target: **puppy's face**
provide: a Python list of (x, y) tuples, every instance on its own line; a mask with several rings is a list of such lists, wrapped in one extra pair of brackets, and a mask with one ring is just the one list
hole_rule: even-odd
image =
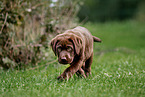
[(74, 48), (72, 42), (66, 39), (62, 39), (64, 40), (59, 41), (56, 46), (56, 52), (58, 56), (58, 59), (59, 63), (64, 64), (68, 64), (72, 63), (74, 56)]
[(52, 49), (54, 52), (56, 56), (57, 54), (59, 63), (64, 64), (69, 64), (73, 62), (74, 58), (74, 57), (77, 53), (78, 55), (80, 51), (81, 46), (80, 48), (81, 43), (81, 39), (78, 37), (72, 34), (66, 34), (68, 35), (64, 34), (63, 34), (56, 36), (53, 40), (52, 38), (51, 45)]
[(72, 41), (69, 40), (71, 39), (67, 37), (63, 37), (59, 36), (61, 37), (57, 37), (52, 40), (51, 43), (52, 48), (56, 56), (57, 54), (59, 63), (64, 64), (68, 64), (72, 63), (72, 62), (74, 58), (74, 46)]

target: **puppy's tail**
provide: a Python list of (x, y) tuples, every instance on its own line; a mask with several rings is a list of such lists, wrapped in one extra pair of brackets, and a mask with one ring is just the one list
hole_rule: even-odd
[(97, 37), (93, 36), (94, 43), (95, 42), (100, 42), (101, 44), (101, 39)]

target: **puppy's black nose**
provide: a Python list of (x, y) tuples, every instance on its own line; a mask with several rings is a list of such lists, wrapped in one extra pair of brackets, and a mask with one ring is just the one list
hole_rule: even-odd
[(62, 62), (67, 62), (67, 61), (66, 57), (62, 57), (64, 58), (61, 58)]

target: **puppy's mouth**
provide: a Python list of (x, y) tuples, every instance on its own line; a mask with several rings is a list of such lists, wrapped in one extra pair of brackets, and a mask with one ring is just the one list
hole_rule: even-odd
[(64, 62), (60, 61), (59, 63), (61, 64), (65, 64), (65, 65), (70, 63), (68, 62)]
[(58, 60), (60, 64), (66, 64), (64, 65), (69, 64), (73, 61), (69, 61), (61, 59), (59, 60)]

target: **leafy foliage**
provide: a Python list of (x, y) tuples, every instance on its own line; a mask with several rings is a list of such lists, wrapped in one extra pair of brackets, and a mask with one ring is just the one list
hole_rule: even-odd
[(34, 65), (41, 59), (43, 55), (42, 50), (48, 48), (49, 42), (53, 34), (61, 33), (66, 29), (67, 29), (76, 25), (74, 19), (79, 9), (79, 2), (76, 0), (70, 1), (72, 0), (20, 0), (2, 0), (4, 1), (0, 1), (0, 30), (0, 64), (3, 68), (7, 69), (16, 67), (21, 68), (27, 66), (30, 62)]

